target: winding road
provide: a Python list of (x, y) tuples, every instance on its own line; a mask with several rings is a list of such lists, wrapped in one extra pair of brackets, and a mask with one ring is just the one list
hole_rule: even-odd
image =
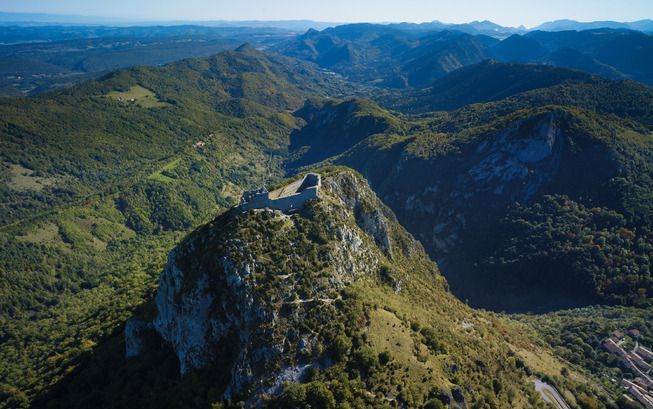
[(555, 388), (544, 382), (538, 378), (534, 378), (533, 381), (535, 385), (535, 390), (540, 393), (544, 401), (553, 405), (559, 409), (570, 409), (569, 405), (565, 401)]

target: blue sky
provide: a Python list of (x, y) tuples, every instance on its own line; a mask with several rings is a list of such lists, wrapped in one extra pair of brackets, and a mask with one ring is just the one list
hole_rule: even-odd
[(653, 0), (436, 0), (176, 0), (0, 0), (0, 11), (11, 12), (47, 13), (126, 18), (144, 20), (275, 20), (306, 19), (334, 22), (374, 22), (405, 21), (418, 22), (435, 20), (456, 23), (487, 19), (503, 25), (524, 25), (531, 27), (546, 21), (565, 18), (583, 21), (606, 20), (629, 21), (653, 18)]

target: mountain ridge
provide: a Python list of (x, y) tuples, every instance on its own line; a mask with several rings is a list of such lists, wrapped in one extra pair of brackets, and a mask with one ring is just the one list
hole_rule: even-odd
[(628, 78), (647, 83), (653, 83), (650, 68), (648, 48), (653, 47), (653, 38), (641, 32), (628, 30), (598, 29), (583, 31), (563, 31), (557, 32), (535, 31), (513, 34), (501, 40), (482, 34), (471, 34), (453, 29), (437, 31), (402, 30), (396, 26), (360, 23), (340, 26), (319, 31), (310, 31), (301, 36), (275, 45), (272, 50), (286, 55), (311, 61), (323, 67), (341, 74), (350, 80), (389, 89), (419, 89), (457, 69), (494, 58), (502, 62), (532, 63), (553, 65), (564, 68), (580, 69), (611, 78)]
[(567, 19), (562, 19), (544, 23), (532, 29), (532, 31), (555, 31), (578, 30), (576, 31), (591, 29), (602, 28), (627, 29), (650, 32), (653, 31), (653, 20), (649, 19), (645, 19), (629, 22), (605, 21), (583, 22)]
[[(515, 304), (491, 305), (498, 300), (494, 297), (483, 298), (464, 291), (465, 283), (474, 283), (481, 279), (483, 267), (490, 272), (493, 268), (485, 264), (478, 269), (453, 263), (455, 248), (461, 249), (459, 260), (469, 259), (470, 254), (482, 254), (487, 247), (483, 240), (469, 248), (459, 247), (462, 242), (487, 235), (505, 228), (494, 224), (494, 220), (515, 202), (526, 206), (546, 195), (567, 195), (580, 206), (579, 213), (586, 207), (606, 212), (615, 211), (623, 217), (617, 224), (627, 230), (639, 225), (642, 240), (648, 240), (648, 213), (645, 196), (651, 187), (629, 166), (633, 163), (645, 163), (651, 154), (650, 131), (638, 125), (598, 115), (578, 108), (554, 106), (543, 106), (537, 109), (517, 109), (502, 117), (458, 131), (448, 129), (446, 118), (438, 131), (436, 118), (433, 125), (413, 123), (411, 135), (396, 129), (388, 129), (386, 134), (372, 135), (326, 161), (353, 167), (366, 176), (373, 187), (396, 213), (404, 226), (423, 242), (432, 257), (443, 263), (447, 276), (458, 295), (471, 301), (485, 299), (483, 306), (493, 308), (516, 308), (517, 293), (525, 291), (522, 287), (503, 299)], [(611, 286), (604, 283), (614, 280), (600, 266), (602, 262), (595, 260), (596, 272), (573, 267), (577, 285), (582, 279), (588, 284), (587, 292), (562, 295), (560, 299), (594, 301), (640, 303), (635, 287), (651, 285), (646, 265), (637, 266), (638, 278), (629, 291), (622, 287), (602, 292)], [(503, 275), (501, 280), (494, 280), (506, 291), (514, 285), (509, 275)], [(518, 272), (504, 266), (517, 280), (530, 269), (526, 265)], [(477, 119), (485, 104), (479, 104), (469, 109)], [(547, 303), (540, 300), (525, 308), (540, 308)], [(641, 189), (639, 200), (625, 191)], [(606, 229), (606, 234), (615, 234), (611, 227), (599, 227)], [(477, 271), (471, 275), (462, 275), (463, 271)], [(558, 266), (547, 273), (567, 268)], [(472, 206), (478, 194), (478, 208)], [(493, 287), (492, 295), (503, 291)], [(522, 299), (536, 299), (536, 293)], [(615, 183), (631, 187), (615, 188)], [(487, 294), (488, 283), (480, 292)], [(555, 288), (549, 288), (547, 293), (554, 294)], [(582, 169), (594, 169), (590, 175)]]
[(431, 111), (445, 110), (450, 111), (466, 105), (501, 100), (510, 96), (541, 88), (546, 88), (561, 84), (590, 83), (599, 81), (598, 79), (582, 72), (544, 65), (526, 65), (510, 63), (501, 63), (494, 60), (487, 60), (478, 64), (470, 65), (451, 72), (423, 88), (395, 93), (389, 92), (385, 95), (381, 92), (377, 98), (382, 105), (402, 112), (413, 113), (421, 113)]

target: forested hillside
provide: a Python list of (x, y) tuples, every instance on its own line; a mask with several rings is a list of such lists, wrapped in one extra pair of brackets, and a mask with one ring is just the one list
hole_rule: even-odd
[(107, 337), (118, 330), (133, 309), (150, 295), (168, 251), (188, 230), (236, 203), (242, 190), (277, 180), (281, 176), (280, 157), (287, 149), (290, 132), (297, 128), (298, 120), (290, 114), (309, 96), (341, 95), (342, 91), (355, 89), (332, 77), (324, 77), (316, 67), (280, 56), (265, 55), (247, 46), (209, 58), (183, 61), (160, 68), (136, 68), (119, 72), (65, 91), (30, 99), (5, 99), (0, 102), (2, 125), (0, 140), (2, 206), (0, 210), (1, 331), (0, 368), (3, 401), (19, 406), (71, 371)]
[[(328, 161), (354, 167), (367, 177), (373, 187), (397, 214), (401, 223), (422, 241), (432, 256), (440, 262), (455, 292), (473, 304), (496, 309), (543, 310), (598, 302), (648, 305), (652, 287), (648, 253), (651, 248), (651, 182), (648, 172), (653, 153), (647, 104), (639, 111), (629, 101), (643, 101), (651, 90), (626, 82), (611, 82), (589, 78), (587, 82), (567, 84), (523, 93), (492, 103), (472, 105), (453, 112), (407, 117), (374, 108), (365, 111), (387, 125), (384, 129), (368, 128), (366, 139), (353, 139), (345, 149)], [(305, 152), (311, 152), (329, 136), (313, 132), (302, 140)], [(329, 118), (342, 125), (335, 113), (342, 108), (326, 105), (314, 118)], [(573, 98), (555, 92), (564, 86), (579, 97)], [(599, 95), (607, 92), (622, 96), (606, 102)], [(328, 133), (335, 125), (321, 121), (320, 129)], [(332, 133), (331, 138), (339, 138), (347, 133), (340, 130)]]
[[(531, 385), (536, 377), (557, 387), (573, 407), (624, 407), (619, 388), (602, 381), (611, 361), (592, 364), (590, 349), (613, 328), (612, 313), (631, 323), (646, 322), (653, 292), (650, 257), (653, 247), (652, 116), (653, 90), (632, 80), (611, 80), (572, 70), (547, 66), (485, 61), (490, 49), (502, 44), (495, 38), (450, 31), (431, 33), (393, 26), (355, 25), (308, 33), (274, 48), (302, 59), (265, 52), (247, 44), (209, 57), (182, 60), (160, 67), (139, 66), (110, 73), (70, 88), (27, 98), (0, 98), (0, 407), (221, 407), (254, 399), (271, 407), (475, 407), (544, 407)], [(231, 334), (218, 324), (203, 353), (209, 363), (181, 377), (179, 345), (161, 334), (144, 338), (147, 352), (136, 360), (125, 359), (125, 324), (130, 317), (149, 323), (164, 306), (152, 303), (162, 271), (184, 271), (177, 301), (192, 296), (202, 274), (211, 272), (206, 290), (218, 298), (237, 280), (224, 265), (230, 256), (247, 285), (245, 293), (234, 292), (210, 318), (217, 322), (252, 312)], [(315, 168), (325, 175), (324, 196), (296, 215), (230, 210), (245, 189), (274, 185)], [(599, 322), (592, 328), (567, 326), (586, 310), (517, 317), (521, 323), (500, 312), (546, 312), (601, 303)], [(587, 341), (565, 351), (560, 340), (587, 334)], [(357, 171), (329, 168), (334, 163)], [(267, 367), (260, 359), (274, 355)], [(475, 311), (477, 305), (496, 312)]]
[(510, 96), (532, 90), (547, 88), (563, 84), (595, 84), (601, 80), (581, 72), (541, 65), (504, 64), (493, 60), (489, 60), (484, 62), (468, 66), (455, 71), (439, 79), (425, 87), (410, 91), (386, 91), (385, 95), (380, 92), (377, 98), (383, 105), (399, 111), (413, 113), (420, 113), (432, 111), (449, 111), (471, 104), (501, 100)]

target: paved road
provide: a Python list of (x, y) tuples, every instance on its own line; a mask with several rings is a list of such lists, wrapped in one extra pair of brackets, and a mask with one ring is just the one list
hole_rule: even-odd
[(558, 392), (557, 390), (548, 384), (537, 378), (536, 377), (533, 381), (535, 385), (535, 390), (540, 393), (544, 401), (548, 403), (553, 404), (556, 408), (561, 409), (570, 409), (569, 405), (566, 402)]

